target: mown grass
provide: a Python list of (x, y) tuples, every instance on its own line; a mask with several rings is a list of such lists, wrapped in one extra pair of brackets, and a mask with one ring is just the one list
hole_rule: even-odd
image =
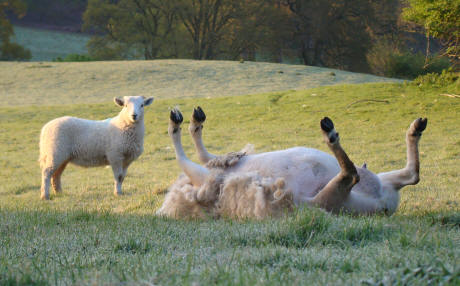
[[(146, 111), (145, 153), (130, 167), (124, 186), (125, 196), (114, 198), (111, 170), (107, 168), (85, 169), (69, 166), (63, 176), (64, 194), (53, 195), (50, 202), (39, 201), (40, 174), (38, 163), (38, 137), (41, 126), (52, 118), (68, 115), (97, 119), (113, 116), (119, 110), (113, 103), (60, 105), (58, 98), (54, 99), (55, 105), (0, 107), (0, 148), (1, 152), (0, 193), (0, 284), (13, 285), (102, 285), (241, 284), (249, 285), (266, 284), (278, 285), (313, 284), (383, 285), (436, 284), (458, 285), (460, 281), (460, 207), (458, 166), (460, 162), (459, 100), (439, 95), (447, 90), (399, 84), (367, 84), (324, 87), (302, 91), (291, 91), (236, 97), (156, 100)], [(340, 134), (342, 144), (356, 164), (367, 163), (370, 170), (378, 172), (401, 168), (405, 163), (405, 130), (416, 117), (429, 117), (429, 124), (420, 143), (421, 157), (421, 182), (401, 190), (401, 206), (392, 217), (356, 217), (331, 215), (315, 209), (302, 209), (282, 219), (258, 222), (225, 220), (209, 221), (178, 221), (155, 217), (154, 213), (162, 201), (165, 191), (179, 173), (170, 141), (167, 135), (168, 108), (176, 105), (189, 117), (193, 107), (200, 104), (208, 115), (203, 138), (212, 153), (223, 153), (240, 149), (248, 142), (253, 143), (259, 152), (297, 146), (308, 146), (328, 151), (320, 135), (319, 120), (326, 115), (333, 119)], [(187, 155), (196, 160), (189, 136), (184, 132), (183, 141)], [(458, 87), (453, 86), (449, 92), (458, 92)]]
[(166, 60), (137, 61), (59, 62), (4, 62), (0, 63), (0, 106), (72, 104), (104, 103), (114, 96), (142, 95), (165, 99), (189, 97), (201, 98), (253, 94), (268, 92), (291, 90), (301, 90), (328, 85), (379, 82), (397, 82), (398, 80), (366, 74), (342, 71), (319, 67), (270, 63), (226, 61), (204, 61), (177, 59), (164, 59)]

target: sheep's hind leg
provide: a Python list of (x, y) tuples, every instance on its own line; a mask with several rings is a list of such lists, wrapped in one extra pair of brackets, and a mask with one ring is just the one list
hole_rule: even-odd
[(217, 157), (214, 155), (209, 153), (205, 147), (202, 140), (202, 136), (203, 124), (206, 119), (206, 115), (200, 106), (194, 109), (192, 117), (190, 121), (189, 132), (192, 137), (198, 157), (201, 163), (204, 164)]
[(52, 179), (56, 174), (60, 166), (66, 162), (66, 159), (63, 159), (64, 157), (58, 153), (53, 153), (50, 155), (45, 157), (45, 158), (41, 163), (42, 182), (41, 183), (41, 199), (46, 200), (50, 200), (50, 194), (49, 190), (52, 183)]
[(42, 174), (41, 193), (41, 199), (44, 200), (49, 200), (50, 198), (49, 190), (51, 183), (51, 178), (55, 171), (56, 170), (51, 167), (46, 167), (42, 169)]
[(338, 212), (342, 209), (344, 201), (347, 199), (353, 186), (359, 182), (359, 176), (353, 162), (348, 157), (346, 153), (342, 148), (339, 142), (339, 134), (335, 131), (333, 123), (327, 116), (321, 122), (321, 126), (326, 143), (334, 154), (342, 170), (311, 200), (312, 204), (333, 212)]
[(419, 118), (413, 121), (406, 133), (407, 157), (407, 162), (405, 168), (398, 170), (382, 173), (378, 174), (379, 178), (381, 179), (382, 183), (392, 186), (396, 191), (407, 185), (416, 185), (419, 181), (419, 171), (420, 165), (419, 158), (418, 143), (427, 125), (427, 118)]
[(181, 139), (181, 130), (180, 126), (183, 121), (183, 117), (179, 110), (173, 109), (170, 113), (170, 119), (169, 123), (168, 132), (173, 142), (175, 149), (176, 159), (179, 165), (184, 172), (191, 180), (193, 185), (197, 186), (201, 186), (204, 182), (209, 172), (206, 168), (191, 161), (186, 156), (182, 146)]
[(65, 168), (68, 163), (68, 161), (67, 161), (63, 163), (62, 163), (59, 168), (55, 171), (51, 178), (51, 183), (56, 194), (62, 192), (61, 177), (62, 174)]

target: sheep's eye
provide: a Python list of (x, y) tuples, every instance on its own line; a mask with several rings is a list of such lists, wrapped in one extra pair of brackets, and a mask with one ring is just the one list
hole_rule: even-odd
[(141, 107), (144, 107), (144, 104), (141, 104)]

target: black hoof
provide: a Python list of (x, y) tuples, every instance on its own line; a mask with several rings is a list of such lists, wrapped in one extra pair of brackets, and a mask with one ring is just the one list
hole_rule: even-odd
[(328, 133), (334, 129), (334, 125), (331, 119), (327, 117), (324, 117), (321, 121), (320, 123), (322, 130)]
[(180, 111), (176, 108), (173, 108), (170, 113), (170, 117), (171, 121), (172, 121), (177, 124), (181, 124), (183, 121), (183, 117)]
[(421, 133), (426, 129), (427, 123), (427, 118), (421, 119), (423, 118), (418, 118), (415, 123), (415, 131), (419, 133)]
[(206, 120), (206, 116), (204, 112), (200, 106), (196, 107), (198, 108), (194, 108), (193, 115), (193, 119), (196, 121), (201, 123), (205, 121)]

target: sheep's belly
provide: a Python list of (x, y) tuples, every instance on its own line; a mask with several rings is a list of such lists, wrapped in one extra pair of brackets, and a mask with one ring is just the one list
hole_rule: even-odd
[(70, 162), (76, 165), (84, 167), (89, 167), (104, 166), (109, 165), (109, 163), (106, 156), (104, 155), (102, 156), (100, 156), (88, 158), (80, 157), (72, 159)]
[(339, 173), (340, 169), (338, 162), (334, 157), (322, 151), (310, 148), (298, 147), (288, 149), (245, 156), (240, 161), (231, 171), (240, 172), (257, 171), (262, 177), (269, 177), (274, 179), (283, 178), (286, 183), (286, 188), (292, 191), (295, 204), (299, 205), (311, 199), (335, 176)]

